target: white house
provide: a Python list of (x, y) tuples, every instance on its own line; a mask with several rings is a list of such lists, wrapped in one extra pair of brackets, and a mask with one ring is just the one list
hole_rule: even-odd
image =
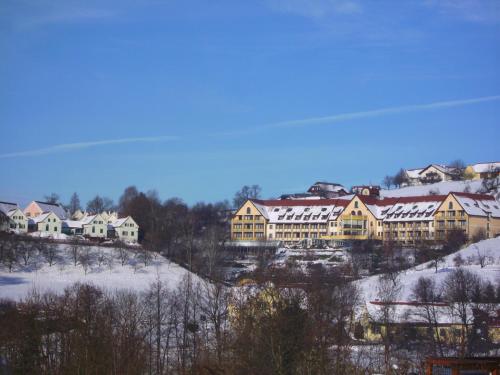
[(51, 234), (58, 234), (62, 232), (62, 222), (60, 218), (53, 212), (47, 212), (42, 214), (35, 217), (29, 219), (29, 232), (43, 232)]
[(135, 243), (138, 242), (138, 235), (139, 227), (132, 217), (128, 216), (129, 217), (121, 218), (109, 224), (108, 225), (108, 238), (115, 238), (125, 242), (131, 242)]
[(0, 230), (7, 231), (13, 231), (19, 233), (26, 233), (28, 230), (28, 222), (26, 217), (22, 211), (19, 208), (17, 204), (8, 202), (0, 202), (0, 212), (4, 217), (3, 223), (4, 222), (3, 226)]
[(92, 237), (107, 238), (107, 230), (108, 224), (106, 220), (99, 214), (93, 215), (84, 217), (81, 221), (82, 222), (83, 234), (85, 236)]
[(411, 186), (452, 180), (454, 176), (453, 173), (455, 169), (444, 165), (435, 164), (431, 164), (424, 168), (408, 169), (404, 171), (407, 182), (405, 185)]

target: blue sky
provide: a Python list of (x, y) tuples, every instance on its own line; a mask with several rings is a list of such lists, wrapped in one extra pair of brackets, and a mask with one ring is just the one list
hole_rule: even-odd
[(500, 160), (500, 5), (499, 1), (447, 0), (371, 1), (353, 0), (258, 0), (252, 1), (134, 0), (3, 0), (0, 6), (0, 121), (2, 145), (0, 153), (0, 199), (23, 203), (55, 191), (65, 200), (76, 190), (84, 203), (97, 193), (117, 199), (125, 187), (132, 184), (143, 190), (156, 189), (164, 199), (177, 195), (189, 203), (230, 199), (243, 184), (261, 184), (265, 198), (302, 190), (318, 179), (346, 184), (379, 183), (384, 175), (403, 167), (420, 167), (432, 162), (445, 163), (460, 157), (467, 162)]

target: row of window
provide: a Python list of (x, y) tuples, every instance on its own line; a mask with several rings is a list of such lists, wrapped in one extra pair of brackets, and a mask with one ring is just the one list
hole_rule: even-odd
[(233, 237), (239, 239), (244, 238), (248, 239), (253, 238), (264, 238), (264, 232), (254, 232), (256, 233), (250, 232), (234, 232), (233, 235)]
[[(323, 229), (327, 228), (327, 224), (325, 223), (314, 223), (310, 224), (276, 224), (276, 229), (303, 229), (307, 230), (312, 229), (316, 229), (318, 228)], [(272, 224), (269, 227), (269, 229), (273, 229)]]

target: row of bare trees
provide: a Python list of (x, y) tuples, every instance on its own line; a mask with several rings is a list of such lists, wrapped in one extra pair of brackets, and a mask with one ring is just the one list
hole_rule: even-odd
[(321, 273), (310, 279), (305, 288), (290, 285), (292, 278), (281, 276), (272, 283), (259, 284), (243, 289), (232, 289), (218, 283), (208, 283), (188, 276), (173, 290), (158, 279), (145, 293), (121, 292), (107, 293), (93, 286), (76, 284), (60, 295), (48, 293), (41, 295), (34, 294), (23, 302), (1, 301), (0, 306), (0, 369), (10, 373), (56, 374), (60, 373), (153, 374), (327, 374), (363, 373), (361, 369), (350, 357), (354, 324), (354, 310), (359, 298), (357, 288), (338, 275)]

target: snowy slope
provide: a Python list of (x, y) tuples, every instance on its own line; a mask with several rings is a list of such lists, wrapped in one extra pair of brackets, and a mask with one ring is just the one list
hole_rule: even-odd
[(444, 195), (448, 194), (450, 192), (463, 192), (467, 190), (472, 193), (476, 193), (482, 186), (482, 180), (471, 180), (467, 181), (445, 181), (433, 184), (414, 186), (410, 186), (397, 189), (387, 190), (380, 190), (380, 197), (396, 197), (415, 196), (428, 195), (431, 190)]
[[(0, 265), (0, 298), (22, 299), (28, 294), (35, 290), (39, 292), (52, 291), (57, 293), (61, 292), (67, 287), (76, 282), (90, 283), (110, 291), (125, 289), (139, 291), (144, 291), (159, 278), (170, 288), (175, 288), (190, 272), (158, 255), (146, 266), (140, 262), (134, 253), (127, 251), (129, 259), (123, 267), (117, 255), (117, 249), (109, 248), (83, 247), (88, 248), (95, 259), (100, 252), (110, 259), (106, 264), (102, 263), (99, 267), (96, 259), (88, 270), (86, 275), (84, 268), (79, 264), (75, 267), (72, 261), (68, 245), (58, 245), (60, 260), (55, 264), (50, 266), (40, 258), (27, 267), (18, 266), (10, 273), (4, 266)], [(195, 281), (200, 279), (193, 274)]]
[[(500, 279), (500, 238), (494, 238), (471, 245), (455, 253), (449, 255), (444, 258), (444, 262), (439, 264), (438, 272), (436, 273), (433, 267), (429, 268), (430, 263), (425, 263), (412, 268), (399, 275), (398, 283), (402, 285), (401, 293), (399, 297), (399, 301), (410, 301), (413, 287), (417, 281), (421, 276), (433, 278), (438, 286), (450, 272), (455, 269), (453, 258), (459, 253), (466, 262), (462, 267), (478, 274), (484, 280), (488, 280), (495, 282)], [(365, 302), (377, 300), (377, 290), (379, 275), (366, 278), (357, 282), (361, 290), (362, 296)], [(478, 259), (478, 253), (488, 257), (488, 264), (483, 268), (480, 267)]]

